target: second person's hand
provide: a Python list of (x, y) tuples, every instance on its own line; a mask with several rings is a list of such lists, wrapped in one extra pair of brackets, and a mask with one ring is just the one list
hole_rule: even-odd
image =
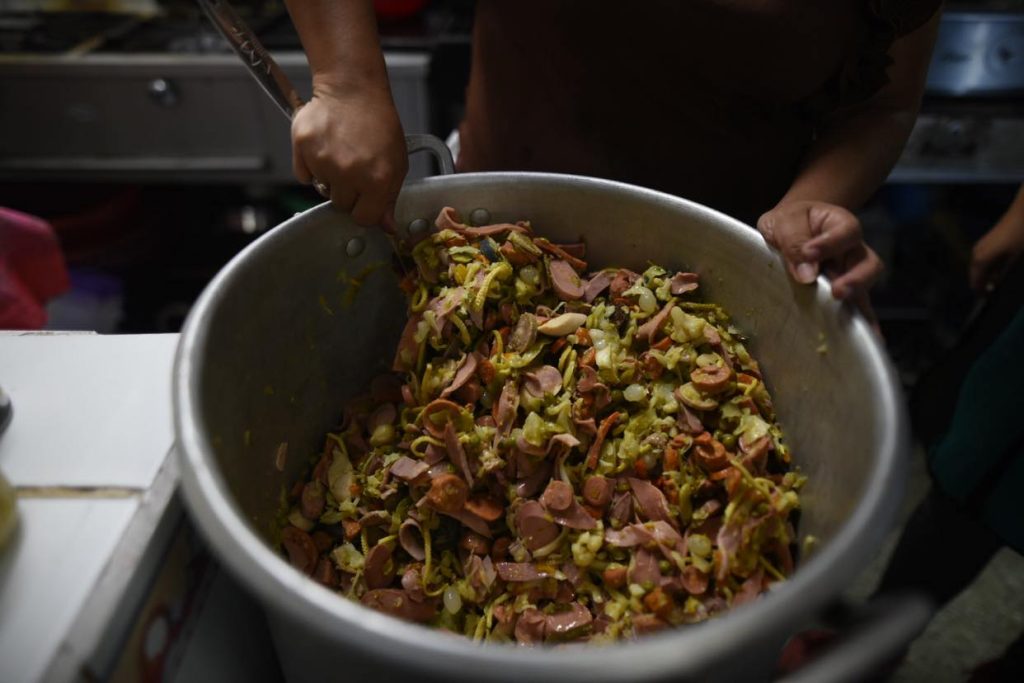
[(780, 251), (794, 280), (803, 284), (813, 283), (822, 270), (830, 277), (833, 297), (853, 301), (863, 308), (867, 301), (867, 292), (883, 271), (882, 261), (864, 241), (859, 220), (845, 208), (824, 202), (800, 200), (780, 204), (760, 217), (756, 226), (768, 243)]
[(350, 213), (354, 221), (362, 226), (391, 222), (394, 204), (408, 169), (408, 157), (402, 128), (389, 91), (378, 88), (354, 89), (350, 87), (314, 82), (313, 98), (295, 114), (292, 126), (293, 168), (298, 181), (309, 184), (315, 179), (329, 187), (331, 203), (339, 209)]

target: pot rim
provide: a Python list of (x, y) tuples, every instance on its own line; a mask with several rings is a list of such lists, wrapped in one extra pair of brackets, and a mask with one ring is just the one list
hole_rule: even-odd
[[(253, 531), (218, 470), (212, 445), (203, 430), (198, 389), (202, 366), (196, 352), (204, 346), (220, 294), (255, 253), (268, 249), (314, 216), (334, 211), (326, 202), (292, 217), (242, 250), (215, 276), (196, 302), (181, 333), (173, 370), (174, 421), (184, 497), (193, 519), (217, 557), (270, 609), (338, 638), (385, 661), (399, 656), (428, 673), (443, 676), (472, 674), (478, 678), (560, 675), (566, 681), (668, 678), (709, 670), (714, 662), (742, 654), (736, 649), (771, 636), (780, 644), (797, 629), (804, 626), (847, 586), (873, 555), (896, 514), (906, 474), (905, 452), (909, 443), (903, 405), (893, 370), (872, 329), (858, 312), (848, 316), (847, 332), (855, 337), (874, 385), (881, 388), (874, 409), (876, 419), (893, 423), (895, 428), (884, 433), (861, 499), (836, 535), (803, 562), (791, 578), (758, 600), (691, 628), (681, 627), (627, 642), (600, 646), (576, 645), (528, 648), (505, 644), (473, 643), (468, 639), (400, 620), (340, 597), (291, 567)], [(408, 183), (403, 191), (439, 191), (485, 180), (497, 183), (563, 185), (624, 194), (673, 205), (692, 215), (704, 216), (715, 229), (743, 231), (756, 248), (769, 251), (760, 236), (749, 226), (696, 202), (614, 181), (559, 174), (506, 172), (433, 177)], [(834, 315), (849, 315), (831, 296), (829, 285), (821, 276), (814, 286), (817, 305), (832, 308)]]

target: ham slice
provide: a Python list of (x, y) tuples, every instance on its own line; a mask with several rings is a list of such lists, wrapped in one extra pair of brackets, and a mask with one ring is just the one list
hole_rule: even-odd
[(594, 620), (591, 612), (585, 607), (578, 603), (572, 603), (567, 610), (553, 613), (547, 616), (545, 634), (565, 635), (590, 624)]
[(460, 522), (462, 525), (486, 538), (492, 538), (492, 533), (486, 521), (477, 515), (467, 510), (463, 509), (453, 512), (441, 512), (444, 514)]
[(435, 225), (438, 230), (450, 229), (460, 234), (475, 237), (491, 236), (508, 232), (519, 232), (529, 234), (529, 230), (524, 226), (516, 224), (502, 223), (476, 227), (472, 227), (462, 222), (454, 207), (443, 207), (435, 220)]
[(453, 423), (449, 421), (445, 424), (444, 437), (448, 454), (451, 459), (460, 469), (470, 488), (474, 485), (474, 480), (470, 469), (465, 451), (454, 428)]
[(638, 274), (627, 269), (618, 269), (609, 286), (609, 295), (613, 300), (622, 296), (622, 294), (632, 286), (640, 276)]
[(560, 246), (552, 243), (548, 240), (544, 238), (535, 238), (534, 243), (537, 247), (551, 255), (568, 263), (576, 272), (583, 272), (587, 267), (586, 262), (581, 259), (574, 256), (565, 250)]
[(642, 525), (636, 524), (632, 524), (619, 530), (607, 530), (605, 533), (605, 541), (610, 545), (616, 547), (632, 547), (650, 544), (654, 542), (654, 536)]
[(552, 436), (544, 446), (537, 446), (527, 441), (524, 436), (520, 434), (516, 439), (516, 445), (519, 451), (528, 455), (539, 457), (548, 455), (555, 453), (556, 455), (565, 453), (580, 444), (579, 440), (570, 434), (566, 433), (560, 433)]
[(534, 370), (523, 374), (525, 389), (534, 396), (539, 397), (556, 394), (561, 389), (563, 380), (561, 372), (555, 367), (550, 365), (544, 365)]
[(391, 475), (407, 483), (411, 483), (417, 480), (421, 480), (428, 471), (430, 467), (426, 462), (410, 458), (407, 456), (401, 456), (390, 468)]
[(670, 293), (674, 296), (678, 296), (688, 292), (695, 291), (699, 286), (699, 274), (688, 272), (677, 272), (671, 279), (669, 283)]
[(517, 641), (524, 644), (530, 644), (544, 641), (547, 622), (547, 619), (543, 612), (533, 607), (529, 607), (519, 617), (516, 623), (514, 632)]
[(417, 331), (419, 324), (422, 320), (422, 314), (415, 314), (410, 316), (402, 332), (394, 360), (393, 359), (392, 370), (399, 372), (405, 372), (411, 370), (414, 366), (417, 359), (419, 344), (415, 339), (415, 335)]
[(423, 541), (422, 531), (418, 522), (410, 518), (406, 518), (401, 524), (398, 535), (399, 543), (404, 550), (416, 561), (423, 561), (425, 558), (425, 549)]
[(732, 606), (736, 607), (753, 601), (761, 594), (763, 586), (764, 574), (763, 569), (759, 568), (742, 583), (739, 589), (733, 597)]
[(569, 507), (566, 511), (558, 513), (552, 513), (552, 517), (556, 523), (567, 528), (578, 530), (591, 530), (596, 528), (596, 522), (577, 501), (573, 500)]
[(707, 574), (701, 571), (691, 564), (683, 569), (681, 579), (682, 585), (685, 590), (692, 595), (701, 595), (706, 592), (709, 584), (709, 578)]
[(600, 271), (592, 276), (586, 283), (584, 287), (583, 299), (589, 304), (610, 286), (612, 279), (611, 275), (604, 271)]
[(496, 436), (504, 436), (508, 434), (514, 422), (519, 402), (519, 395), (518, 388), (515, 381), (509, 380), (504, 385), (498, 401), (495, 407), (495, 412), (494, 416), (497, 427)]
[(628, 482), (636, 500), (640, 515), (647, 520), (660, 520), (671, 523), (672, 521), (667, 501), (663, 493), (649, 481), (635, 478), (628, 478)]
[(649, 343), (653, 341), (655, 337), (665, 325), (672, 309), (676, 305), (671, 301), (665, 304), (661, 310), (656, 313), (639, 327), (636, 334), (638, 339), (642, 339)]
[(528, 500), (520, 506), (515, 515), (515, 523), (517, 532), (527, 549), (535, 551), (549, 544), (557, 538), (560, 532), (558, 526), (549, 519), (547, 512), (539, 502), (532, 500)]
[(613, 499), (609, 515), (611, 521), (616, 521), (623, 524), (627, 523), (633, 515), (633, 508), (632, 497), (627, 491), (616, 495)]
[(629, 570), (628, 576), (631, 583), (643, 584), (648, 582), (656, 586), (660, 584), (662, 578), (658, 564), (658, 559), (654, 554), (646, 549), (641, 547), (637, 550), (635, 554)]
[(453, 393), (457, 391), (465, 385), (474, 376), (481, 358), (477, 352), (467, 354), (455, 374), (451, 384), (441, 392), (440, 398), (447, 398)]
[(695, 435), (703, 432), (704, 428), (700, 420), (692, 410), (679, 400), (678, 405), (680, 409), (676, 421), (679, 428), (686, 433)]

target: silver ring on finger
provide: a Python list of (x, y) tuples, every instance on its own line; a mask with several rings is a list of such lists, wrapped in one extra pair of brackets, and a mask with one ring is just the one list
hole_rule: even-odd
[(323, 197), (329, 199), (330, 197), (330, 188), (324, 183), (319, 180), (314, 178), (312, 182), (312, 185), (317, 192)]

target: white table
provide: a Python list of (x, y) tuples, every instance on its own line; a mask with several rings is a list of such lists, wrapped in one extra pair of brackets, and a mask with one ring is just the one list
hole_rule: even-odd
[(11, 397), (15, 416), (0, 440), (0, 468), (18, 492), (20, 525), (0, 557), (0, 681), (7, 683), (80, 680), (89, 676), (119, 680), (142, 680), (145, 667), (160, 666), (164, 679), (195, 680), (200, 671), (222, 680), (278, 680), (279, 674), (258, 607), (215, 566), (186, 521), (175, 490), (177, 482), (171, 411), (171, 369), (178, 335), (105, 336), (79, 333), (0, 333), (0, 384)]

